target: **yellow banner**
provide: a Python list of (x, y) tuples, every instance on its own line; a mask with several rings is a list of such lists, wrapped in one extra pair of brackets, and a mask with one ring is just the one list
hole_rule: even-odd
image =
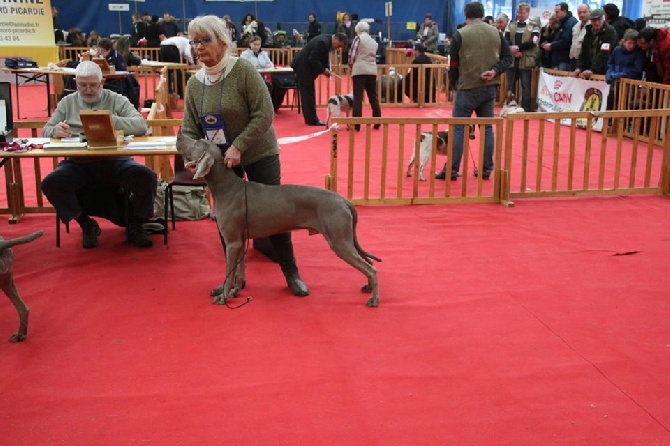
[(20, 56), (31, 57), (41, 65), (45, 65), (50, 61), (54, 61), (58, 54), (55, 42), (50, 0), (35, 0), (23, 2), (18, 2), (6, 0), (0, 0), (0, 57), (7, 57)]

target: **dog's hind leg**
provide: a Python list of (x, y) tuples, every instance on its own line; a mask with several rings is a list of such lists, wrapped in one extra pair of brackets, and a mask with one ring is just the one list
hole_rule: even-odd
[(361, 288), (361, 291), (366, 292), (371, 292), (372, 296), (366, 301), (366, 306), (371, 307), (377, 307), (379, 304), (378, 282), (376, 268), (364, 259), (355, 251), (350, 248), (354, 247), (346, 247), (343, 249), (337, 248), (333, 249), (336, 255), (365, 275), (369, 282)]
[(0, 280), (0, 287), (10, 300), (17, 310), (19, 317), (19, 330), (10, 337), (11, 342), (20, 342), (24, 341), (27, 335), (29, 309), (25, 303), (21, 298), (13, 280), (12, 273), (10, 272), (4, 275)]
[(425, 178), (423, 173), (426, 166), (429, 160), (431, 152), (425, 153), (426, 151), (422, 150), (420, 153), (419, 180), (422, 181), (426, 181), (426, 178)]
[(415, 160), (415, 156), (413, 152), (411, 158), (407, 167), (406, 175), (407, 177), (411, 177), (412, 175), (412, 168), (414, 164)]
[(372, 296), (366, 301), (366, 306), (371, 307), (377, 307), (379, 304), (379, 297), (377, 275), (376, 269), (370, 262), (365, 260), (359, 253), (354, 243), (355, 238), (353, 222), (350, 220), (346, 223), (350, 226), (348, 228), (336, 227), (324, 227), (322, 234), (335, 254), (343, 260), (365, 275), (369, 282), (361, 288), (363, 292), (372, 292)]

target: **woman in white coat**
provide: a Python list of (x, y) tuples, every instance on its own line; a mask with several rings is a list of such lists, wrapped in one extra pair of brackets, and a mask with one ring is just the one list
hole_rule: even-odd
[[(377, 74), (377, 67), (376, 60), (378, 44), (369, 34), (369, 24), (366, 22), (359, 22), (355, 27), (355, 31), (358, 35), (354, 39), (349, 52), (349, 58), (348, 60), (353, 80), (354, 96), (353, 117), (362, 117), (363, 92), (365, 91), (372, 108), (373, 117), (381, 117), (381, 110), (377, 94), (376, 82)], [(360, 126), (356, 124), (355, 129), (360, 131)], [(375, 123), (374, 128), (377, 129), (381, 126)]]

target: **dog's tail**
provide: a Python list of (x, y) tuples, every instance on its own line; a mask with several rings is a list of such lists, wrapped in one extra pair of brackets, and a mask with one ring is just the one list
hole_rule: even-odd
[(30, 242), (42, 236), (44, 232), (43, 229), (32, 234), (24, 236), (9, 240), (0, 240), (0, 251), (10, 248), (16, 245)]
[(381, 259), (366, 251), (361, 247), (357, 239), (356, 229), (358, 217), (357, 216), (357, 212), (354, 206), (347, 200), (346, 202), (352, 216), (353, 234), (353, 240), (354, 246), (358, 252), (368, 263), (372, 263), (372, 259), (381, 263), (383, 261)]

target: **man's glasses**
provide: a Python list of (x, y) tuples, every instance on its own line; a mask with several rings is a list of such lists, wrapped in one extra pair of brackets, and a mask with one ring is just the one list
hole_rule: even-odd
[(212, 39), (208, 37), (209, 38), (197, 39), (192, 40), (189, 42), (191, 46), (196, 46), (200, 44), (201, 45), (205, 46), (211, 43), (212, 41)]
[(99, 87), (102, 83), (103, 82), (99, 82), (95, 83), (77, 83), (76, 85), (78, 90), (95, 89)]

